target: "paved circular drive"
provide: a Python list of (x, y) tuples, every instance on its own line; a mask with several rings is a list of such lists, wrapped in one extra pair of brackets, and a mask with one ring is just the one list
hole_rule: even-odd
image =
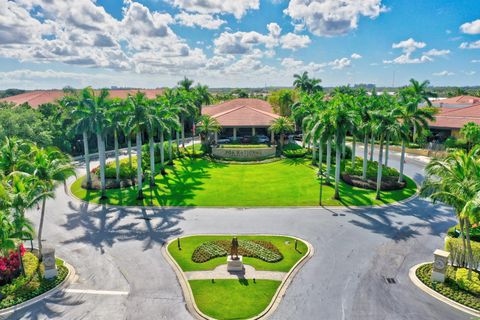
[[(396, 206), (369, 208), (297, 208), (231, 209), (175, 208), (166, 209), (122, 208), (86, 204), (73, 199), (65, 194), (64, 188), (58, 188), (56, 199), (48, 202), (44, 238), (56, 247), (57, 252), (75, 266), (77, 278), (68, 289), (12, 315), (12, 319), (193, 319), (186, 309), (181, 289), (173, 271), (161, 253), (161, 247), (167, 240), (184, 234), (249, 233), (282, 234), (300, 237), (314, 245), (315, 254), (297, 274), (272, 319), (382, 319), (471, 319), (467, 315), (431, 297), (413, 285), (408, 277), (409, 268), (418, 263), (431, 260), (434, 249), (442, 247), (444, 233), (456, 221), (449, 208), (433, 205), (419, 198)], [(424, 162), (408, 157), (405, 173), (418, 182), (422, 181)], [(390, 166), (398, 167), (398, 154), (391, 152)], [(28, 217), (38, 222), (39, 212), (31, 211)], [(386, 278), (394, 278), (394, 283), (387, 282)]]

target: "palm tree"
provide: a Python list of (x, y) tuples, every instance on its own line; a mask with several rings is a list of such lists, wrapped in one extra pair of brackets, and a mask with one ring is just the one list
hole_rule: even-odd
[(202, 113), (202, 106), (211, 104), (213, 99), (212, 95), (210, 94), (208, 86), (199, 84), (195, 87), (194, 93), (195, 91), (195, 105), (197, 106), (198, 110), (198, 114), (201, 115)]
[(147, 128), (147, 123), (151, 121), (151, 116), (153, 115), (151, 102), (146, 97), (145, 93), (141, 92), (138, 92), (134, 95), (128, 95), (127, 100), (127, 126), (129, 126), (136, 135), (137, 170), (138, 198), (139, 200), (143, 199), (143, 185), (142, 180), (143, 176), (142, 163), (142, 134)]
[(216, 133), (220, 132), (221, 128), (220, 124), (217, 119), (212, 117), (208, 115), (202, 115), (199, 119), (197, 125), (197, 129), (198, 131), (201, 135), (204, 146), (206, 151), (210, 152), (211, 137), (210, 136), (211, 133)]
[(302, 93), (298, 102), (294, 103), (292, 106), (292, 116), (296, 124), (299, 124), (302, 130), (302, 146), (305, 147), (306, 136), (308, 132), (311, 128), (307, 130), (307, 123), (312, 121), (311, 117), (313, 117), (317, 113), (318, 109), (323, 107), (325, 103), (324, 99), (324, 95), (321, 91), (313, 94), (308, 94)]
[(65, 155), (56, 148), (51, 147), (49, 148), (36, 148), (32, 154), (32, 159), (23, 159), (20, 163), (21, 170), (29, 173), (34, 179), (42, 198), (41, 214), (38, 232), (38, 247), (41, 255), (42, 243), (42, 236), (45, 214), (46, 202), (47, 198), (53, 198), (56, 185), (61, 182), (65, 182), (70, 177), (75, 175), (75, 170), (68, 156)]
[(433, 92), (428, 90), (430, 83), (427, 79), (421, 83), (418, 81), (414, 79), (410, 79), (410, 85), (407, 90), (408, 90), (411, 95), (418, 98), (419, 102), (423, 102), (427, 103), (428, 107), (432, 105), (430, 100), (428, 99), (431, 97), (436, 97), (437, 95)]
[(177, 104), (180, 111), (181, 132), (182, 146), (185, 147), (185, 121), (188, 119), (195, 118), (197, 114), (198, 110), (195, 104), (194, 94), (192, 92), (185, 90), (176, 90), (174, 94), (176, 95), (175, 99)]
[(369, 138), (372, 134), (372, 128), (373, 122), (372, 113), (374, 104), (372, 102), (372, 98), (365, 94), (358, 97), (359, 108), (357, 109), (359, 118), (359, 122), (358, 131), (363, 134), (363, 142), (364, 148), (363, 163), (362, 178), (365, 182), (367, 179), (368, 153), (368, 142)]
[(295, 74), (294, 75), (294, 79), (293, 86), (303, 92), (310, 94), (316, 92), (321, 91), (324, 89), (320, 86), (321, 80), (322, 79), (309, 78), (308, 73), (309, 72), (305, 71), (301, 74), (303, 75)]
[(357, 115), (355, 111), (355, 102), (352, 96), (341, 94), (343, 95), (336, 95), (332, 100), (330, 105), (324, 116), (328, 119), (329, 125), (335, 129), (336, 158), (335, 177), (335, 191), (334, 198), (338, 200), (340, 199), (339, 189), (341, 166), (341, 160), (342, 148), (346, 133), (354, 128), (357, 122)]
[(12, 138), (6, 137), (3, 142), (0, 148), (0, 172), (3, 172), (4, 175), (7, 175), (17, 170), (19, 162), (30, 153), (33, 146), (32, 144), (20, 139), (13, 137)]
[(467, 149), (469, 150), (471, 149), (473, 145), (478, 144), (480, 143), (480, 125), (477, 124), (473, 122), (468, 122), (470, 123), (466, 123), (461, 129), (460, 132), (464, 137), (467, 142)]
[(284, 135), (289, 133), (294, 132), (294, 126), (293, 121), (286, 117), (278, 117), (272, 124), (269, 128), (269, 131), (274, 132), (272, 133), (280, 135), (280, 152), (284, 151), (283, 150), (284, 140)]
[(156, 123), (159, 131), (160, 139), (160, 147), (161, 163), (163, 167), (165, 161), (164, 138), (165, 133), (169, 133), (169, 145), (170, 161), (171, 159), (171, 134), (172, 129), (179, 127), (179, 123), (178, 119), (176, 101), (163, 96), (158, 97), (155, 105), (156, 109)]
[(117, 101), (112, 101), (111, 106), (107, 111), (106, 116), (108, 120), (108, 126), (107, 131), (113, 132), (114, 140), (115, 159), (116, 175), (116, 180), (118, 184), (120, 181), (120, 171), (119, 148), (119, 134), (124, 131), (124, 123), (123, 123), (125, 116), (125, 108), (124, 101), (116, 100)]
[(466, 256), (468, 252), (469, 270), (468, 277), (471, 278), (472, 264), (472, 251), (470, 241), (470, 234), (471, 218), (476, 214), (476, 223), (478, 220), (478, 213), (480, 206), (480, 147), (477, 146), (467, 153), (463, 150), (458, 150), (449, 154), (443, 159), (434, 159), (425, 167), (426, 177), (423, 183), (420, 193), (423, 197), (429, 197), (434, 203), (441, 202), (453, 207), (460, 225), (464, 256), (463, 261), (467, 261)]
[(190, 92), (193, 89), (192, 86), (194, 82), (193, 80), (189, 79), (185, 76), (184, 79), (178, 82), (178, 86), (186, 91)]

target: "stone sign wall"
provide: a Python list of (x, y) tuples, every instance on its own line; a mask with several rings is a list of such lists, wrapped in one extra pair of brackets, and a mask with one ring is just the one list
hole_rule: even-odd
[(219, 148), (213, 147), (212, 152), (213, 156), (220, 158), (234, 159), (249, 160), (253, 160), (267, 158), (275, 156), (276, 152), (276, 147), (258, 148)]

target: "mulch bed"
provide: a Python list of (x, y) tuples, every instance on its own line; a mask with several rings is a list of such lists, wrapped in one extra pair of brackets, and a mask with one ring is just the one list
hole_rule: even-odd
[[(112, 179), (106, 178), (106, 189), (110, 189), (127, 188), (133, 186), (135, 186), (137, 181), (136, 177), (135, 177), (131, 179), (122, 179), (118, 182), (117, 183), (116, 179)], [(100, 179), (96, 174), (92, 173), (91, 175), (92, 183), (90, 187), (87, 186), (87, 184), (86, 177), (82, 182), (82, 188), (89, 190), (101, 190), (101, 183)]]
[[(376, 190), (377, 185), (376, 184), (376, 180), (367, 179), (367, 181), (364, 181), (361, 176), (351, 175), (342, 172), (341, 177), (344, 182), (350, 185), (361, 188), (366, 189)], [(385, 191), (399, 190), (405, 188), (407, 183), (405, 181), (400, 183), (398, 181), (398, 177), (383, 177), (380, 190)]]

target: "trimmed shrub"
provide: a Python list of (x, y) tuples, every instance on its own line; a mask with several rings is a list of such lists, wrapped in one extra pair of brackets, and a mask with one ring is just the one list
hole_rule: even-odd
[[(136, 156), (132, 156), (132, 167), (130, 167), (128, 157), (120, 160), (120, 179), (130, 179), (136, 176), (137, 172), (137, 165)], [(116, 179), (116, 161), (112, 161), (107, 164), (105, 170), (105, 175), (106, 179)], [(95, 172), (99, 177), (100, 173), (100, 170), (96, 168)]]
[(477, 295), (480, 295), (480, 283), (479, 274), (473, 270), (472, 274), (472, 278), (470, 281), (468, 278), (468, 269), (464, 268), (458, 268), (456, 272), (455, 277), (456, 281), (460, 288)]
[(244, 148), (248, 149), (263, 148), (268, 148), (269, 146), (265, 144), (223, 144), (218, 146), (220, 147), (218, 148), (230, 148), (235, 149), (240, 148), (238, 149)]
[[(344, 169), (344, 173), (351, 175), (358, 176), (362, 176), (363, 172), (363, 159), (356, 156), (355, 161), (355, 166), (352, 166), (351, 161), (347, 161)], [(367, 161), (367, 179), (376, 180), (377, 177), (378, 163), (377, 161)], [(399, 173), (395, 168), (387, 167), (383, 166), (382, 173), (383, 178), (388, 177), (392, 177), (399, 178)]]
[(306, 156), (308, 152), (308, 149), (304, 148), (303, 148), (299, 145), (295, 143), (289, 143), (283, 147), (283, 155), (288, 158), (302, 158)]
[[(252, 240), (239, 240), (239, 246), (238, 251), (239, 255), (261, 259), (263, 261), (272, 263), (277, 262), (283, 259), (283, 257), (278, 248), (268, 241)], [(210, 241), (204, 243), (195, 249), (192, 255), (192, 261), (199, 263), (203, 263), (215, 258), (226, 256), (230, 253), (231, 243), (229, 240), (218, 240), (216, 241)]]
[[(448, 238), (445, 245), (445, 250), (451, 253), (449, 259), (451, 264), (455, 266), (466, 266), (466, 262), (464, 260), (463, 242), (461, 238)], [(480, 265), (480, 242), (471, 241), (471, 244), (473, 256), (472, 269), (478, 269)]]

